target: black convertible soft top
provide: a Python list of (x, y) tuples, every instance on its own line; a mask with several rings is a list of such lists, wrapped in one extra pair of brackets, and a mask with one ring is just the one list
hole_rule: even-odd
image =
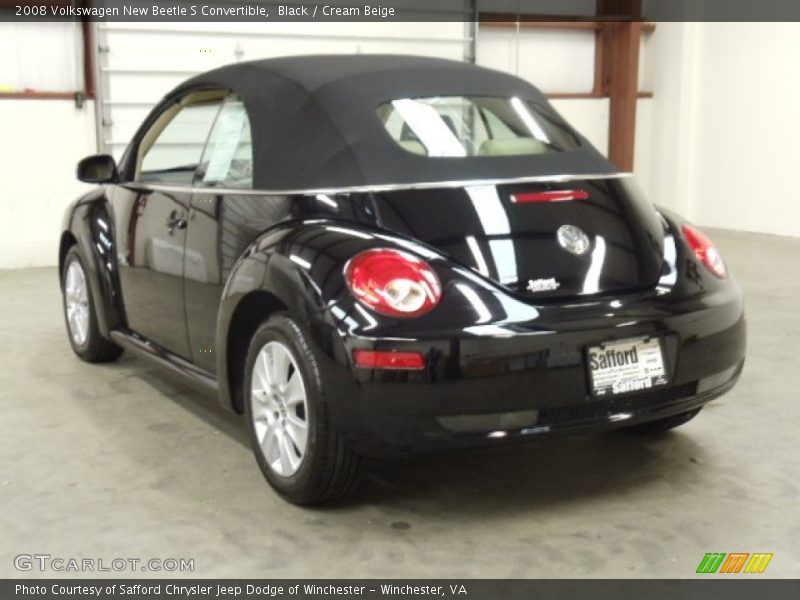
[(254, 188), (266, 190), (310, 190), (394, 186), (571, 175), (617, 173), (617, 169), (578, 134), (579, 150), (524, 156), (476, 156), (455, 158), (418, 156), (404, 150), (389, 136), (375, 110), (381, 104), (394, 99), (439, 96), (477, 96), (516, 97), (536, 103), (545, 112), (564, 122), (537, 88), (523, 80), (504, 73), (456, 61), (400, 55), (322, 55), (285, 57), (232, 64), (191, 78), (166, 97), (166, 102), (190, 89), (217, 87), (229, 88), (243, 100), (251, 121), (254, 159)]

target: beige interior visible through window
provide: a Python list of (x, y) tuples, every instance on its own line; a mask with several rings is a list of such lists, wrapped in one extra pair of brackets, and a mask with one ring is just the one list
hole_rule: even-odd
[(442, 96), (443, 97), (402, 98), (383, 103), (376, 110), (378, 117), (393, 140), (407, 152), (427, 157), (461, 157), (474, 156), (487, 157), (541, 154), (574, 150), (580, 144), (575, 135), (556, 116), (534, 103), (516, 97)]

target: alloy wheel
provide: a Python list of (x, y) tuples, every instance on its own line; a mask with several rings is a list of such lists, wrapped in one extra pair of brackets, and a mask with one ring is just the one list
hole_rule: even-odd
[(271, 470), (283, 477), (292, 476), (300, 469), (307, 449), (309, 429), (307, 398), (304, 382), (296, 362), (287, 346), (277, 341), (271, 341), (264, 345), (257, 355), (253, 369), (251, 385), (251, 407), (253, 424), (259, 448)]
[(81, 265), (77, 260), (73, 260), (68, 266), (65, 279), (65, 305), (70, 335), (76, 346), (82, 346), (87, 340), (89, 329), (89, 299), (87, 283), (84, 271)]

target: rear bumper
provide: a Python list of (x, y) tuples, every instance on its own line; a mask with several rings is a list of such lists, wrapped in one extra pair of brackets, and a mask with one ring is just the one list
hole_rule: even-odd
[[(445, 431), (439, 434), (428, 430), (425, 441), (418, 441), (418, 447), (425, 447), (427, 442), (431, 442), (430, 446), (466, 444), (470, 446), (495, 443), (499, 441), (511, 441), (547, 435), (566, 435), (589, 431), (597, 431), (629, 426), (659, 419), (686, 412), (699, 407), (729, 391), (736, 383), (743, 367), (743, 362), (715, 376), (702, 379), (695, 383), (663, 388), (648, 393), (625, 396), (611, 400), (593, 401), (540, 410), (524, 411), (518, 416), (509, 417), (508, 413), (489, 415), (490, 419), (482, 422), (496, 421), (498, 426), (490, 431), (463, 431), (463, 424), (470, 429), (479, 423), (471, 419), (440, 417), (436, 419)], [(502, 425), (510, 420), (533, 419), (530, 425), (508, 429)], [(709, 388), (709, 384), (723, 379), (724, 384)]]
[[(531, 329), (517, 323), (512, 334), (478, 336), (460, 331), (448, 331), (404, 340), (350, 336), (343, 338), (347, 357), (356, 348), (412, 350), (423, 352), (429, 360), (425, 371), (399, 371), (356, 369), (331, 360), (325, 377), (337, 425), (355, 450), (368, 455), (405, 454), (451, 446), (472, 446), (557, 434), (606, 429), (655, 420), (699, 407), (734, 387), (745, 361), (746, 331), (742, 297), (733, 284), (724, 291), (682, 302), (652, 296), (632, 298), (611, 311), (593, 306), (552, 309), (547, 315), (549, 327), (543, 331), (541, 319)], [(607, 341), (643, 336), (660, 336), (670, 384), (649, 391), (600, 400), (592, 396), (584, 357), (586, 348)]]

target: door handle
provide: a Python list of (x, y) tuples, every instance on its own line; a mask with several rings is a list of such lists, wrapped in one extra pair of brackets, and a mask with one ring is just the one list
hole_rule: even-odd
[(177, 210), (173, 210), (167, 219), (166, 224), (168, 231), (170, 235), (174, 235), (175, 231), (185, 229), (187, 226), (187, 220), (181, 216), (180, 217)]

